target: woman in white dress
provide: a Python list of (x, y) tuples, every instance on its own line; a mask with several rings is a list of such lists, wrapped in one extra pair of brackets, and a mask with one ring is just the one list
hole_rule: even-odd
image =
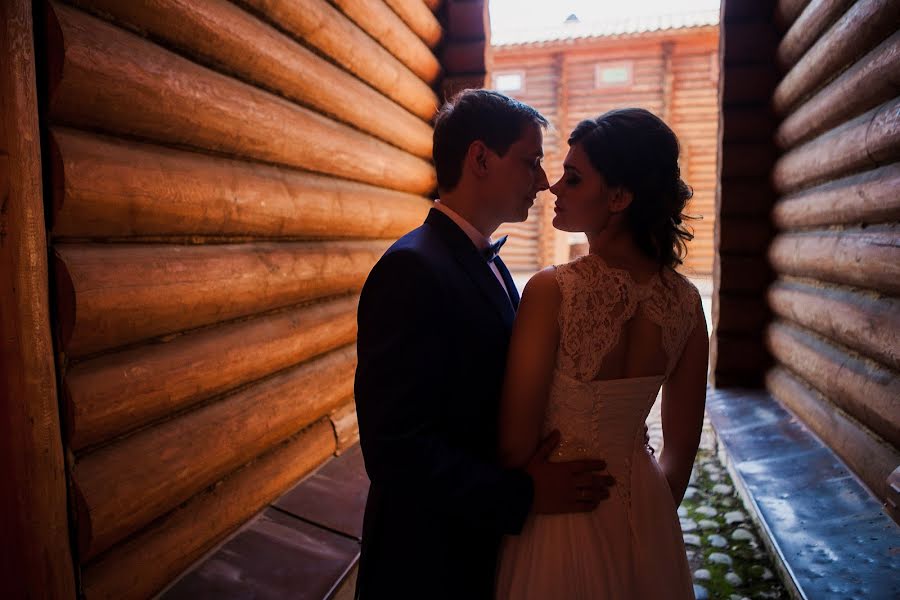
[[(532, 515), (520, 535), (507, 537), (499, 560), (497, 598), (570, 600), (585, 599), (693, 599), (693, 588), (676, 510), (684, 495), (699, 442), (703, 419), (709, 338), (698, 292), (690, 282), (674, 270), (680, 263), (691, 235), (682, 224), (683, 210), (692, 192), (679, 177), (677, 136), (660, 119), (643, 109), (619, 109), (580, 123), (570, 137), (563, 177), (550, 188), (557, 197), (555, 228), (586, 233), (590, 253), (569, 263), (539, 271), (526, 286), (513, 331), (500, 418), (500, 454), (507, 466), (524, 466), (543, 437), (558, 429), (561, 442), (554, 451), (557, 459), (602, 458), (615, 482), (610, 497), (591, 512), (553, 515)], [(662, 387), (663, 449), (658, 461), (644, 442), (644, 422)]]

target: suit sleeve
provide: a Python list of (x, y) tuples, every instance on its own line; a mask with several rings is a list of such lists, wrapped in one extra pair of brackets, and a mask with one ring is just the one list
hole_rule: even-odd
[(478, 459), (453, 444), (443, 427), (442, 414), (445, 400), (441, 383), (448, 377), (463, 374), (447, 374), (448, 352), (441, 328), (442, 298), (436, 275), (413, 252), (402, 251), (386, 254), (371, 272), (361, 295), (358, 316), (358, 364), (355, 382), (355, 392), (361, 443), (369, 476), (372, 482), (413, 496), (449, 517), (503, 533), (519, 533), (534, 498), (531, 477), (519, 470), (505, 469)]

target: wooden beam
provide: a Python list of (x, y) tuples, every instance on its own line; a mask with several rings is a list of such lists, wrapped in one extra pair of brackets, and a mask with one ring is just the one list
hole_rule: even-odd
[(768, 303), (774, 313), (785, 319), (796, 323), (822, 336), (836, 341), (896, 371), (900, 371), (900, 300), (889, 297), (875, 297), (867, 293), (849, 290), (816, 286), (794, 282), (778, 281), (768, 290)]
[(205, 236), (287, 238), (396, 238), (421, 223), (432, 203), (421, 196), (269, 165), (227, 159), (95, 135), (64, 128), (53, 128), (51, 150), (54, 212), (52, 231), (54, 237), (135, 237), (188, 236), (194, 239)]
[(251, 463), (195, 496), (107, 554), (86, 567), (83, 580), (85, 597), (89, 600), (114, 598), (133, 599), (152, 597), (218, 543), (331, 455), (335, 448), (334, 435), (327, 420), (321, 420)]
[(82, 457), (75, 465), (73, 479), (77, 492), (79, 548), (83, 557), (89, 560), (189, 499), (204, 489), (327, 414), (352, 394), (353, 376), (356, 364), (355, 347), (347, 347), (252, 385), (222, 399), (130, 436)]
[(69, 368), (64, 379), (65, 398), (68, 414), (69, 446), (76, 451), (106, 441), (246, 383), (256, 380), (354, 341), (356, 336), (356, 296), (325, 303), (301, 307), (184, 335), (164, 344), (153, 344), (79, 363)]
[(777, 64), (782, 71), (788, 71), (822, 35), (847, 9), (856, 0), (820, 0), (807, 6), (796, 19), (783, 37), (778, 45), (776, 56)]
[(859, 0), (813, 45), (779, 83), (772, 98), (772, 103), (777, 115), (784, 116), (805, 97), (816, 91), (820, 86), (852, 64), (857, 57), (864, 54), (894, 32), (900, 15), (900, 5), (894, 0)]
[(891, 371), (876, 363), (858, 358), (847, 351), (788, 322), (777, 321), (767, 327), (767, 346), (775, 359), (818, 389), (831, 401), (895, 447), (900, 447), (900, 373)]
[(383, 46), (426, 83), (433, 84), (441, 70), (441, 65), (430, 49), (383, 0), (333, 0), (335, 5), (355, 23)]
[(43, 202), (41, 153), (36, 82), (32, 2), (24, 0), (0, 1), (0, 187), (0, 476), (3, 482), (0, 493), (0, 574), (5, 598), (76, 598), (75, 575), (70, 548), (65, 465), (61, 441), (54, 354), (50, 329), (47, 252)]
[(900, 196), (896, 193), (900, 186), (900, 162), (826, 183), (783, 198), (775, 204), (772, 215), (774, 224), (782, 229), (803, 228), (833, 225), (886, 223), (900, 220)]
[(878, 230), (871, 228), (861, 231), (818, 231), (778, 235), (773, 241), (769, 251), (769, 257), (773, 266), (779, 273), (860, 287), (889, 294), (900, 294), (900, 235), (891, 228)]
[(200, 66), (135, 35), (94, 18), (78, 10), (53, 3), (49, 39), (50, 84), (49, 117), (55, 123), (139, 137), (297, 167), (418, 194), (428, 193), (437, 185), (433, 167), (424, 160), (377, 139), (273, 95)]
[(337, 442), (336, 454), (340, 454), (344, 450), (356, 444), (359, 440), (359, 430), (358, 426), (355, 402), (354, 398), (349, 398), (344, 404), (330, 413), (329, 419), (334, 429)]
[(71, 356), (80, 356), (157, 336), (181, 332), (185, 330), (319, 298), (359, 290), (371, 268), (387, 247), (387, 242), (326, 242), (322, 243), (245, 244), (188, 246), (130, 244), (117, 245), (59, 244), (55, 249), (61, 349)]
[(429, 86), (386, 50), (325, 0), (243, 0), (245, 4), (274, 24), (300, 41), (315, 48), (345, 69), (428, 122), (437, 111), (438, 99)]
[(853, 117), (893, 98), (900, 87), (900, 31), (883, 42), (786, 117), (776, 131), (775, 140), (780, 148), (789, 149), (830, 129)]
[[(185, 51), (194, 59), (214, 69), (224, 67), (226, 71), (301, 104), (338, 119), (420, 157), (431, 159), (431, 128), (422, 120), (342, 69), (323, 59), (279, 31), (225, 0), (136, 0), (128, 2), (113, 0), (75, 0), (75, 4), (115, 18)], [(435, 69), (439, 69), (436, 60), (425, 47)]]
[(772, 172), (772, 181), (777, 191), (783, 194), (793, 192), (804, 187), (894, 162), (900, 159), (900, 98), (896, 98), (792, 150), (778, 159)]
[(384, 0), (389, 7), (397, 14), (422, 41), (433, 49), (441, 40), (443, 32), (437, 19), (430, 9), (420, 0)]
[(832, 404), (818, 392), (812, 389), (799, 378), (784, 368), (775, 368), (767, 373), (766, 386), (771, 394), (788, 409), (795, 414), (846, 463), (875, 494), (878, 498), (883, 499), (887, 496), (887, 479), (900, 462), (900, 454), (845, 413)]

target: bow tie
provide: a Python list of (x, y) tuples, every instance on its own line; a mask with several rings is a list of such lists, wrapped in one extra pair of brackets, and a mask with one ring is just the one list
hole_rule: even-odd
[(483, 256), (488, 263), (493, 262), (495, 258), (497, 258), (500, 250), (507, 240), (509, 235), (505, 235), (481, 251)]

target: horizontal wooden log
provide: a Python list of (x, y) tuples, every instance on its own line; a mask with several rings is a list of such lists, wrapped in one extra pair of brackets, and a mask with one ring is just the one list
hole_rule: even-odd
[(428, 121), (433, 117), (437, 109), (438, 100), (431, 88), (377, 42), (370, 37), (325, 0), (244, 0), (243, 3), (305, 44), (310, 45), (345, 69), (424, 120)]
[(287, 36), (225, 0), (140, 0), (129, 2), (110, 0), (75, 0), (75, 4), (113, 17), (167, 42), (214, 69), (221, 66), (245, 80), (258, 85), (352, 125), (409, 152), (427, 159), (431, 159), (431, 128), (422, 120), (342, 69), (319, 57)]
[(50, 83), (49, 117), (56, 123), (142, 137), (171, 144), (179, 144), (307, 169), (414, 193), (428, 193), (436, 184), (433, 167), (422, 159), (375, 138), (262, 90), (209, 70), (137, 36), (68, 7), (53, 3), (49, 40)]
[(891, 163), (900, 160), (900, 98), (896, 98), (790, 151), (777, 161), (772, 172), (772, 181), (777, 191), (783, 194), (793, 192), (803, 187)]
[(900, 162), (827, 183), (784, 198), (775, 204), (772, 215), (775, 225), (782, 229), (849, 224), (875, 224), (900, 220), (900, 195), (896, 194), (900, 186)]
[(262, 454), (335, 409), (351, 394), (356, 360), (355, 348), (348, 347), (276, 375), (215, 402), (156, 426), (146, 429), (82, 457), (73, 468), (73, 482), (77, 490), (78, 534), (81, 557), (88, 560), (142, 528), (249, 461)]
[(785, 34), (778, 46), (776, 56), (777, 64), (782, 71), (788, 71), (832, 24), (853, 4), (854, 0), (822, 0), (807, 5)]
[(780, 148), (788, 149), (821, 133), (896, 96), (900, 81), (900, 31), (883, 42), (785, 118), (776, 131), (775, 139)]
[(441, 5), (442, 4), (442, 0), (423, 0), (428, 7), (432, 12), (436, 11)]
[(316, 305), (302, 307), (184, 335), (168, 343), (149, 345), (83, 362), (68, 369), (64, 381), (69, 433), (68, 446), (76, 451), (106, 441), (235, 387), (253, 381), (354, 341), (356, 334), (356, 296)]
[(768, 290), (768, 303), (774, 313), (785, 319), (796, 323), (824, 337), (831, 339), (900, 372), (900, 300), (851, 290), (813, 286), (802, 283), (779, 281)]
[(806, 330), (783, 321), (777, 321), (767, 327), (767, 345), (774, 358), (816, 388), (831, 401), (895, 447), (900, 448), (900, 373), (888, 369), (872, 361), (865, 360), (851, 354), (845, 349), (813, 335)]
[(774, 21), (780, 30), (787, 31), (790, 27), (802, 13), (805, 8), (809, 3), (810, 0), (778, 0), (775, 5), (774, 14)]
[(443, 33), (439, 22), (430, 9), (420, 0), (384, 0), (387, 5), (396, 13), (421, 40), (431, 48), (435, 47), (441, 40)]
[(851, 468), (878, 498), (883, 500), (887, 495), (886, 482), (888, 477), (900, 462), (900, 454), (844, 412), (838, 409), (819, 393), (812, 389), (795, 375), (783, 368), (776, 368), (768, 372), (765, 386), (778, 401), (796, 415)]
[(387, 247), (387, 242), (320, 243), (246, 244), (187, 246), (130, 244), (114, 245), (58, 244), (56, 248), (57, 303), (61, 349), (71, 356), (79, 356), (149, 338), (249, 315), (322, 297), (360, 290), (368, 272)]
[(772, 98), (772, 105), (778, 115), (783, 116), (823, 84), (850, 65), (859, 57), (866, 53), (895, 31), (900, 14), (900, 5), (894, 0), (859, 0), (813, 45), (779, 83)]
[(779, 273), (800, 277), (807, 277), (835, 283), (861, 287), (890, 294), (900, 294), (900, 234), (893, 228), (878, 230), (831, 232), (827, 231), (777, 235), (769, 249), (769, 258), (773, 266)]
[(335, 449), (335, 438), (328, 420), (321, 420), (260, 458), (248, 464), (163, 517), (83, 570), (84, 595), (88, 599), (139, 599), (152, 597), (219, 542), (329, 457)]
[(53, 237), (109, 237), (204, 236), (288, 238), (395, 238), (421, 224), (432, 202), (404, 192), (257, 163), (238, 161), (84, 133), (64, 128), (53, 128), (50, 157), (53, 180), (54, 216), (52, 230)]
[(429, 84), (434, 82), (440, 73), (441, 65), (430, 49), (404, 22), (396, 13), (381, 0), (333, 0), (334, 4), (357, 25), (383, 46), (420, 78)]
[(329, 415), (329, 419), (334, 429), (337, 444), (336, 453), (339, 454), (356, 444), (359, 440), (359, 429), (357, 419), (355, 400), (351, 397), (347, 402), (343, 404)]

